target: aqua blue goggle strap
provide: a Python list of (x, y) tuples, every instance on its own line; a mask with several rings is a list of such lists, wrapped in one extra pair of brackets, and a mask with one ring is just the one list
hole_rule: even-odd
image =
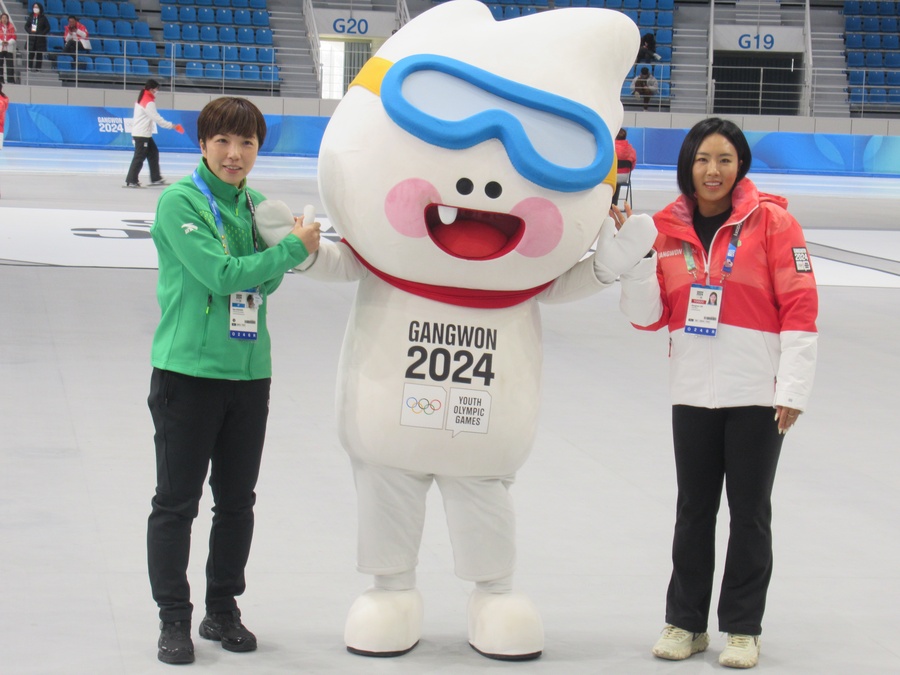
[(595, 111), (575, 101), (507, 79), (457, 60), (437, 55), (424, 54), (405, 57), (395, 64), (375, 56), (366, 64), (351, 85), (360, 85), (379, 95), (389, 117), (402, 128), (429, 144), (455, 150), (468, 148), (493, 138), (503, 144), (511, 163), (522, 176), (541, 186), (558, 191), (573, 192), (591, 189), (604, 182), (615, 183), (615, 156), (611, 133), (603, 120)]

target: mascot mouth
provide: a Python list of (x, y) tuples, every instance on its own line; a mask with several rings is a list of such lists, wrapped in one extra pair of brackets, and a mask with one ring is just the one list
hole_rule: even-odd
[(439, 204), (429, 204), (425, 210), (425, 221), (429, 235), (434, 243), (445, 252), (455, 257), (468, 260), (487, 260), (499, 257), (514, 249), (522, 238), (525, 229), (523, 220), (510, 214), (466, 209)]

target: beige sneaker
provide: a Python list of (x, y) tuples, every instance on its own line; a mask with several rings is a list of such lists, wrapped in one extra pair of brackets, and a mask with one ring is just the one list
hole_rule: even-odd
[(760, 637), (747, 635), (729, 633), (727, 637), (727, 645), (720, 655), (719, 660), (720, 665), (732, 668), (739, 668), (743, 669), (755, 667), (758, 663), (760, 648)]
[(661, 636), (652, 649), (653, 655), (659, 658), (670, 660), (684, 660), (696, 653), (705, 651), (709, 644), (709, 633), (694, 633), (684, 630), (672, 625), (666, 625)]

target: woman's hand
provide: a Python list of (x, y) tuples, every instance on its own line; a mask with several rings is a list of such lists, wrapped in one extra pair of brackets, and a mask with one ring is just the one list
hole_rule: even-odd
[(794, 425), (802, 412), (799, 410), (783, 406), (776, 406), (775, 420), (778, 424), (778, 430), (780, 434), (786, 434), (789, 429)]
[(629, 203), (624, 202), (625, 210), (624, 214), (614, 203), (610, 206), (609, 216), (614, 220), (617, 231), (618, 229), (619, 231), (627, 218), (632, 217), (632, 209)]

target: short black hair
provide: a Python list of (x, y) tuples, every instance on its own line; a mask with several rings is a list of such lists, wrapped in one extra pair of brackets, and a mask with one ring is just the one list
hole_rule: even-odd
[(197, 121), (198, 142), (202, 144), (208, 139), (220, 134), (234, 134), (247, 138), (256, 137), (261, 148), (265, 139), (267, 128), (264, 117), (259, 109), (247, 99), (238, 97), (220, 97), (208, 103), (202, 110)]
[(694, 161), (699, 148), (703, 141), (710, 135), (719, 134), (726, 138), (737, 150), (739, 164), (737, 177), (735, 184), (745, 177), (749, 170), (752, 162), (752, 156), (750, 148), (745, 136), (741, 129), (733, 122), (716, 117), (712, 117), (699, 122), (690, 129), (683, 142), (679, 154), (677, 165), (677, 181), (679, 189), (685, 196), (692, 199), (695, 192), (692, 173)]

